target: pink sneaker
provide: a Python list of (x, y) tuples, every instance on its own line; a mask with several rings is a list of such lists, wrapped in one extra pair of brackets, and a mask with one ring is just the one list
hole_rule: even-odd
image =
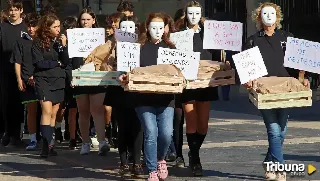
[(167, 178), (168, 174), (167, 166), (166, 165), (166, 161), (164, 160), (160, 160), (162, 161), (158, 161), (158, 164), (157, 169), (159, 177), (161, 180), (165, 180)]
[(151, 172), (149, 174), (148, 181), (159, 181), (158, 174), (158, 172), (156, 171)]

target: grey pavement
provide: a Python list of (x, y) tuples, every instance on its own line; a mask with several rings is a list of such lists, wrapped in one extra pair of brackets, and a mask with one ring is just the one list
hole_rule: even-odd
[[(267, 148), (266, 131), (262, 120), (256, 108), (248, 102), (247, 93), (235, 86), (232, 89), (231, 100), (226, 102), (222, 101), (217, 101), (212, 103), (211, 118), (209, 124), (209, 132), (201, 150), (201, 158), (205, 176), (200, 178), (192, 178), (188, 168), (179, 169), (169, 166), (169, 172), (170, 177), (166, 180), (203, 180), (226, 181), (255, 180), (263, 180), (263, 171), (261, 164), (264, 158)], [(46, 159), (39, 159), (38, 152), (29, 152), (12, 148), (6, 148), (0, 147), (0, 181), (40, 181), (49, 180), (58, 181), (113, 180), (134, 180), (130, 178), (121, 178), (118, 174), (118, 166), (119, 158), (116, 150), (112, 150), (107, 157), (98, 157), (96, 148), (89, 156), (83, 156), (79, 155), (79, 150), (71, 151), (67, 149), (67, 143), (62, 143), (57, 149), (59, 156)], [(288, 133), (284, 148), (284, 156), (288, 163), (298, 163), (311, 164), (320, 169), (320, 125), (317, 118), (320, 118), (319, 103), (315, 102), (312, 107), (295, 109), (291, 110)], [(320, 180), (320, 174), (319, 171), (310, 176), (300, 177), (289, 177), (288, 180)], [(184, 138), (184, 155), (186, 163), (188, 163), (186, 138)]]

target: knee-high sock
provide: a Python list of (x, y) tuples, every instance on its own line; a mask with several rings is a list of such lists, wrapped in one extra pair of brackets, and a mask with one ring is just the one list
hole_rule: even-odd
[(47, 142), (50, 143), (52, 139), (53, 134), (53, 130), (51, 126), (49, 125), (41, 125), (41, 132), (44, 139), (46, 139)]
[(191, 157), (192, 161), (191, 159), (192, 164), (196, 164), (200, 163), (199, 154), (199, 148), (198, 144), (199, 145), (197, 140), (198, 136), (197, 133), (188, 133), (186, 134), (187, 136), (188, 146), (189, 146)]

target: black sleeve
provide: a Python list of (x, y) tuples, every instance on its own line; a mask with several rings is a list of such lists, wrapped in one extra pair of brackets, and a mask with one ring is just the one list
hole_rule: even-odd
[(68, 53), (68, 49), (69, 48), (65, 47), (64, 46), (63, 51), (59, 52), (59, 59), (64, 66), (66, 67), (71, 63), (71, 59), (69, 57)]
[(23, 47), (22, 47), (23, 45), (18, 41), (17, 41), (14, 46), (12, 55), (10, 59), (10, 62), (13, 63), (22, 64), (23, 60)]
[(33, 64), (37, 64), (39, 62), (44, 60), (43, 53), (41, 46), (39, 41), (34, 40), (34, 43), (33, 41), (31, 52), (32, 50), (32, 62)]

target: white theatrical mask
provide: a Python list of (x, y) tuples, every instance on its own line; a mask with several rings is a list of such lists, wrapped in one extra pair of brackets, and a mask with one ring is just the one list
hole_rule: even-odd
[(135, 23), (132, 21), (122, 21), (120, 24), (120, 30), (125, 32), (134, 33), (135, 33)]
[(261, 16), (262, 22), (264, 25), (269, 27), (274, 25), (276, 21), (277, 17), (275, 8), (274, 8), (270, 6), (266, 6), (268, 7), (264, 7), (261, 11)]
[(188, 22), (192, 25), (196, 25), (198, 24), (200, 20), (202, 15), (201, 12), (201, 7), (188, 7), (187, 10), (187, 16)]
[(151, 37), (152, 38), (156, 40), (161, 40), (162, 37), (164, 33), (164, 22), (150, 22), (148, 29), (149, 33)]

